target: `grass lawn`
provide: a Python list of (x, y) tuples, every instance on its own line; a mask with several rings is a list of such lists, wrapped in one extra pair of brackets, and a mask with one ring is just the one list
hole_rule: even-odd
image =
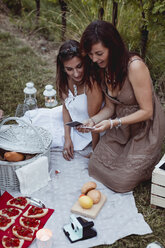
[(38, 56), (27, 46), (22, 42), (18, 40), (13, 37), (8, 33), (4, 33), (0, 32), (0, 58), (1, 56), (0, 63), (0, 90), (1, 94), (0, 101), (0, 107), (4, 110), (5, 114), (9, 115), (14, 116), (15, 110), (19, 103), (23, 103), (24, 99), (24, 95), (23, 90), (25, 87), (27, 82), (33, 81), (37, 90), (37, 94), (38, 106), (40, 107), (44, 106), (44, 98), (43, 94), (44, 88), (46, 84), (52, 83), (53, 71), (52, 71), (46, 67), (46, 63)]
[[(37, 90), (37, 98), (39, 107), (44, 107), (44, 101), (43, 92), (45, 85), (51, 82), (55, 75), (54, 71), (51, 70), (46, 67), (46, 62), (43, 61), (42, 58), (35, 54), (33, 50), (22, 42), (12, 36), (8, 33), (0, 32), (0, 77), (0, 90), (1, 94), (0, 101), (0, 108), (4, 109), (5, 115), (9, 115), (14, 116), (15, 110), (18, 104), (23, 102), (24, 98), (23, 89), (25, 88), (25, 84), (29, 81), (33, 81)], [(145, 248), (148, 243), (158, 240), (161, 244), (165, 244), (165, 209), (160, 208), (154, 209), (150, 207), (150, 194), (151, 182), (149, 181), (138, 186), (134, 191), (134, 196), (136, 201), (136, 205), (139, 212), (143, 214), (145, 220), (150, 226), (154, 233), (148, 235), (140, 236), (136, 235), (132, 235), (122, 239), (116, 242), (112, 245), (106, 246), (97, 246), (100, 248), (110, 247), (117, 248)]]

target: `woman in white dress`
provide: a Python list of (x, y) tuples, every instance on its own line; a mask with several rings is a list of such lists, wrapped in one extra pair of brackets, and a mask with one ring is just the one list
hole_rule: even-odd
[(99, 139), (99, 134), (83, 133), (78, 132), (75, 128), (71, 128), (64, 124), (71, 121), (77, 121), (82, 122), (87, 119), (91, 116), (95, 115), (100, 109), (102, 104), (103, 99), (102, 92), (100, 88), (97, 83), (90, 80), (89, 76), (84, 75), (84, 68), (85, 64), (83, 60), (79, 51), (79, 42), (73, 40), (69, 40), (64, 43), (60, 48), (57, 58), (57, 66), (56, 85), (59, 96), (62, 102), (62, 105), (51, 109), (39, 109), (37, 115), (33, 118), (32, 123), (35, 125), (43, 127), (50, 131), (52, 135), (53, 140), (52, 147), (63, 147), (63, 156), (66, 160), (70, 160), (74, 158), (74, 150), (83, 150), (92, 140), (92, 148), (94, 149)]

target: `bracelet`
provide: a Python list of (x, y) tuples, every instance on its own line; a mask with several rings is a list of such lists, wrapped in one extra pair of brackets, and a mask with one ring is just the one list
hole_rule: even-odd
[(90, 118), (90, 120), (94, 123), (92, 124), (96, 125), (95, 120), (94, 122), (93, 118)]
[(113, 127), (113, 120), (111, 119), (109, 119), (110, 123), (110, 129), (114, 128)]
[(116, 125), (116, 129), (117, 129), (122, 126), (122, 122), (120, 118), (116, 118), (118, 121), (119, 122), (117, 126)]

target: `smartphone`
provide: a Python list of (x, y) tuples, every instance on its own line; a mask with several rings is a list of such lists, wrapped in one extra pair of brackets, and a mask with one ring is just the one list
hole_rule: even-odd
[(164, 163), (158, 168), (165, 170), (165, 163)]
[(94, 127), (83, 126), (80, 128), (85, 129), (94, 130), (96, 128)]
[(71, 121), (73, 122), (68, 122), (64, 124), (67, 125), (71, 127), (76, 127), (80, 125), (84, 125), (80, 122), (76, 121)]

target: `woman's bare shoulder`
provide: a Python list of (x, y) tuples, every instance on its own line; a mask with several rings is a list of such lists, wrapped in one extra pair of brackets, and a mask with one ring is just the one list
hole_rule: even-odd
[(142, 59), (137, 59), (132, 62), (131, 63), (128, 69), (128, 77), (131, 84), (135, 86), (136, 85), (140, 86), (141, 85), (142, 85), (147, 82), (148, 82), (147, 84), (149, 85), (151, 81), (150, 73), (148, 68)]
[(131, 57), (128, 63), (128, 73), (130, 74), (135, 73), (139, 73), (146, 70), (147, 72), (148, 70), (148, 68), (144, 62), (143, 59), (138, 56), (135, 56)]

